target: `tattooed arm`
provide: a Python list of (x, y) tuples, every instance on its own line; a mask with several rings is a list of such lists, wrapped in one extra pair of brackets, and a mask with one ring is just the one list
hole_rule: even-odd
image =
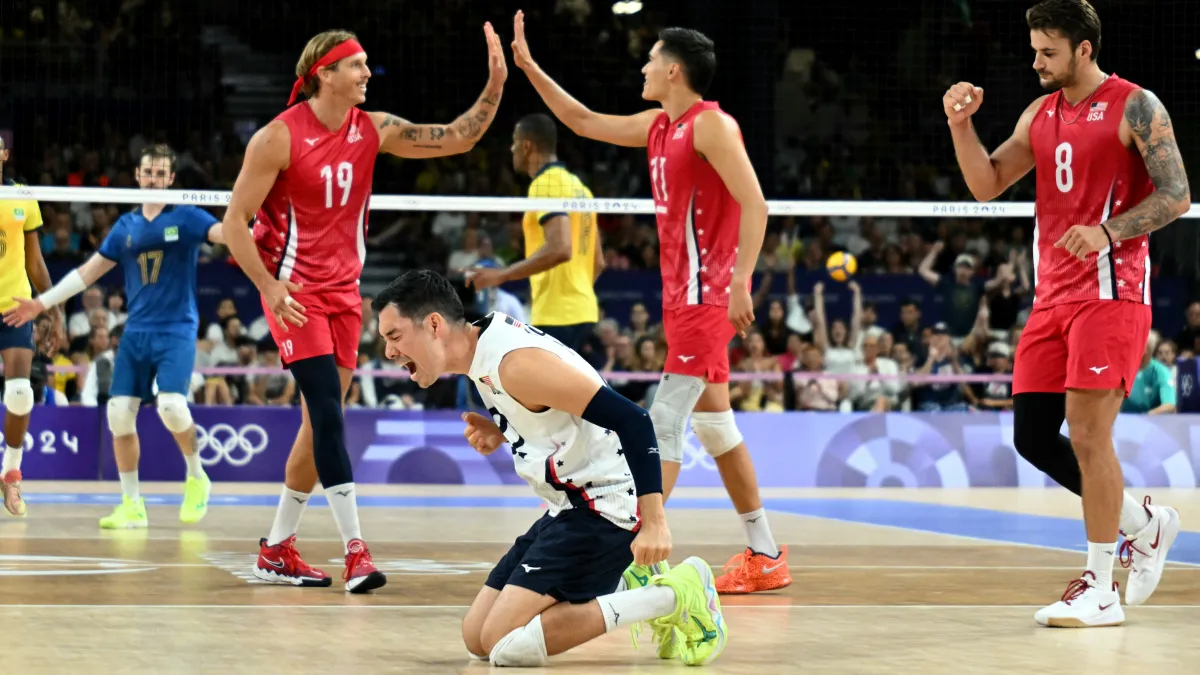
[(493, 121), (502, 93), (507, 74), (506, 60), (499, 39), (488, 22), (484, 28), (488, 44), (490, 77), (480, 97), (471, 108), (448, 125), (414, 124), (391, 114), (380, 112), (368, 113), (380, 134), (380, 151), (406, 158), (428, 158), (460, 154), (473, 148)]
[(1114, 240), (1122, 240), (1144, 235), (1164, 227), (1188, 211), (1190, 207), (1190, 188), (1169, 115), (1160, 100), (1151, 91), (1139, 90), (1130, 95), (1125, 107), (1122, 135), (1129, 134), (1140, 153), (1156, 190), (1131, 210), (1108, 220), (1103, 224)]

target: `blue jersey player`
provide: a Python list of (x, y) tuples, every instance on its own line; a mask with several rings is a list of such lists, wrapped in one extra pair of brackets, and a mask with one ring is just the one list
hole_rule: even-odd
[[(175, 436), (188, 467), (180, 520), (186, 523), (196, 523), (205, 515), (211, 485), (202, 468), (195, 446), (196, 432), (187, 403), (195, 357), (199, 318), (196, 303), (196, 278), (199, 249), (206, 241), (223, 242), (220, 222), (204, 210), (190, 206), (144, 204), (119, 218), (95, 255), (36, 300), (16, 299), (19, 306), (5, 313), (5, 324), (20, 326), (85, 289), (119, 264), (123, 268), (128, 314), (114, 367), (107, 412), (123, 495), (122, 503), (99, 523), (104, 529), (146, 528), (148, 521), (137, 478), (139, 447), (135, 421), (140, 405), (157, 397), (157, 410), (165, 427)], [(162, 144), (143, 150), (136, 176), (142, 189), (166, 189), (174, 181), (174, 153)]]

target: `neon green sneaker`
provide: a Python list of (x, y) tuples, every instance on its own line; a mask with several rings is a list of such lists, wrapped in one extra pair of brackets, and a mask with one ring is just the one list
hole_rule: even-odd
[[(623, 574), (626, 589), (631, 590), (650, 585), (654, 577), (666, 574), (671, 568), (668, 562), (664, 561), (648, 566), (632, 564)], [(669, 660), (680, 657), (677, 645), (676, 630), (673, 626), (656, 627), (652, 626), (654, 633), (653, 638), (657, 646), (657, 655), (660, 659)], [(631, 635), (636, 650), (638, 644), (638, 640), (641, 630), (641, 623), (631, 626)]]
[(674, 636), (682, 661), (689, 666), (705, 665), (716, 659), (723, 651), (728, 634), (714, 582), (714, 575), (706, 562), (697, 557), (690, 557), (666, 574), (653, 579), (654, 584), (668, 586), (675, 590), (677, 601), (677, 609), (672, 615), (651, 621), (657, 637), (661, 630), (664, 635), (669, 627), (675, 631)]
[(196, 524), (207, 514), (209, 496), (211, 492), (211, 481), (206, 475), (201, 478), (191, 477), (186, 478), (184, 494), (180, 509), (180, 521), (186, 524)]
[(144, 498), (140, 497), (134, 500), (124, 496), (122, 503), (116, 507), (110, 515), (100, 519), (99, 524), (102, 529), (132, 529), (145, 528), (149, 525), (145, 507)]

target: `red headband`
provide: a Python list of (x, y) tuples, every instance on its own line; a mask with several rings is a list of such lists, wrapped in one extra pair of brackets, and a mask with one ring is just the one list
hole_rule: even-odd
[(307, 79), (316, 75), (318, 69), (328, 66), (342, 59), (364, 52), (360, 44), (353, 38), (337, 45), (313, 65), (305, 76), (298, 78), (295, 82), (288, 102), (288, 106), (292, 105), (300, 93)]

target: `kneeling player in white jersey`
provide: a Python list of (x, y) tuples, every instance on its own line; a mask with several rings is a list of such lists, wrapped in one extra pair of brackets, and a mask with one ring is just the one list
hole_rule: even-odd
[(432, 271), (413, 271), (398, 278), (373, 301), (388, 358), (407, 365), (415, 382), (427, 388), (445, 373), (467, 374), (476, 385), (493, 419), (467, 412), (465, 436), (475, 449), (486, 456), (508, 442), (516, 469), (549, 508), (496, 565), (463, 620), (463, 637), (470, 655), (498, 666), (541, 666), (548, 656), (561, 653), (619, 627), (650, 621), (661, 656), (679, 656), (688, 666), (709, 663), (722, 652), (727, 634), (711, 569), (702, 559), (690, 558), (666, 574), (655, 576), (636, 589), (624, 590), (623, 573), (631, 562), (647, 565), (667, 558), (672, 547), (662, 501), (662, 478), (653, 425), (647, 412), (612, 390), (582, 356), (537, 329), (498, 312), (468, 324), (455, 287)]

